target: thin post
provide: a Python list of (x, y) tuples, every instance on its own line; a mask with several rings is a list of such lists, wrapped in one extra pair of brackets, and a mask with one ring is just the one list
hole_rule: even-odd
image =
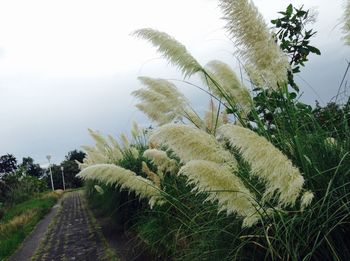
[(51, 157), (50, 155), (47, 155), (47, 157), (49, 164), (50, 177), (51, 181), (52, 190), (54, 191), (54, 186), (52, 174), (51, 165), (50, 161)]
[(65, 185), (64, 172), (64, 168), (62, 165), (61, 168), (62, 179), (63, 185), (63, 190), (65, 190)]

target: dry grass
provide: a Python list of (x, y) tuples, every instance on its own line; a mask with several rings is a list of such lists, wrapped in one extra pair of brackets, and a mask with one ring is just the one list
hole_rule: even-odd
[(38, 210), (36, 209), (31, 209), (27, 211), (18, 216), (15, 217), (9, 221), (0, 225), (0, 234), (9, 234), (14, 231), (21, 229), (23, 227), (32, 220), (34, 216), (38, 213)]

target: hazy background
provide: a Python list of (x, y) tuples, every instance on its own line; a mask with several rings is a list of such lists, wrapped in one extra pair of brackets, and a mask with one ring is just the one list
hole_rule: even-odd
[[(136, 78), (141, 75), (171, 79), (182, 79), (180, 73), (160, 57), (149, 43), (130, 36), (131, 32), (138, 28), (150, 27), (167, 32), (185, 45), (192, 54), (203, 64), (212, 59), (221, 59), (237, 68), (233, 55), (234, 47), (223, 29), (224, 23), (221, 19), (221, 13), (217, 6), (218, 2), (213, 0), (193, 0), (189, 1), (151, 0), (143, 1), (67, 0), (55, 1), (43, 0), (21, 1), (15, 0), (9, 1), (0, 1), (0, 155), (11, 153), (20, 161), (23, 156), (32, 156), (37, 163), (46, 164), (46, 155), (52, 155), (52, 161), (58, 163), (71, 150), (92, 142), (88, 135), (87, 128), (98, 130), (105, 134), (111, 134), (117, 136), (122, 132), (128, 132), (134, 119), (144, 126), (149, 126), (149, 122), (133, 105), (137, 102), (129, 94), (134, 90), (141, 87)], [(254, 0), (267, 21), (277, 17), (277, 12), (285, 9), (288, 4), (292, 3), (296, 6), (315, 7), (319, 15), (313, 27), (319, 32), (312, 43), (322, 51), (322, 56), (312, 56), (298, 81), (301, 86), (302, 100), (313, 105), (316, 99), (324, 105), (335, 95), (346, 67), (346, 60), (349, 56), (349, 48), (343, 45), (341, 38), (340, 23), (343, 1), (339, 0), (329, 1), (324, 0), (292, 1)], [(205, 95), (183, 84), (178, 85), (200, 110), (208, 104)]]

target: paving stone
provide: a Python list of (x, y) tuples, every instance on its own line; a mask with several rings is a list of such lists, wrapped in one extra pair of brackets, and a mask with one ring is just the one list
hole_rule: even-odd
[(87, 260), (102, 261), (107, 260), (105, 253), (105, 247), (104, 242), (89, 212), (85, 201), (79, 192), (71, 192), (62, 200), (62, 207), (56, 217), (56, 219), (50, 227), (40, 248), (34, 256), (33, 261), (72, 260)]

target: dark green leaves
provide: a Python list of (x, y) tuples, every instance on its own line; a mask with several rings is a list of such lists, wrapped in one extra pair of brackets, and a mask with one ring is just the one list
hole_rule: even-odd
[(308, 30), (305, 29), (305, 25), (309, 22), (308, 18), (309, 14), (309, 10), (305, 11), (301, 6), (298, 10), (296, 7), (295, 9), (291, 3), (284, 11), (278, 13), (282, 15), (280, 18), (272, 20), (271, 22), (277, 30), (275, 34), (275, 40), (279, 43), (280, 47), (289, 57), (291, 68), (290, 72), (288, 74), (288, 78), (289, 84), (293, 89), (297, 91), (299, 90), (294, 80), (293, 74), (300, 72), (300, 67), (305, 65), (305, 61), (307, 63), (309, 54), (312, 53), (319, 55), (321, 54), (320, 50), (310, 44), (310, 38), (316, 34), (312, 29)]
[(309, 51), (318, 55), (321, 55), (321, 53), (319, 49), (315, 47), (308, 45), (307, 44), (307, 48)]
[(286, 11), (286, 15), (288, 18), (291, 17), (293, 11), (293, 7), (291, 3), (287, 8)]

